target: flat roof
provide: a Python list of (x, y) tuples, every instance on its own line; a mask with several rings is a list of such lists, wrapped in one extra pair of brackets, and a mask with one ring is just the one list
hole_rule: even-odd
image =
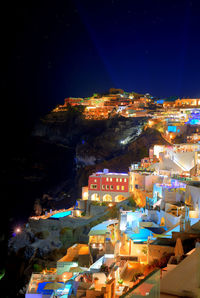
[(88, 244), (76, 244), (72, 246), (67, 249), (67, 254), (57, 261), (60, 262), (71, 262), (77, 260), (78, 256), (81, 255), (89, 255), (90, 251), (89, 253), (89, 248)]
[(160, 290), (161, 293), (172, 294), (170, 295), (186, 296), (186, 294), (190, 293), (196, 296), (197, 296), (199, 285), (200, 287), (200, 274), (199, 270), (200, 262), (200, 248), (196, 248), (195, 251), (178, 264), (174, 269), (169, 272), (161, 279)]
[(100, 175), (98, 176), (102, 175), (103, 176), (104, 175), (105, 176), (109, 175), (107, 176), (113, 176), (111, 175), (115, 176), (119, 176), (123, 175), (124, 176), (128, 176), (128, 173), (113, 173), (109, 172), (107, 173), (101, 172), (98, 172), (94, 173), (90, 176), (96, 176)]
[(92, 228), (89, 233), (89, 236), (95, 235), (99, 234), (97, 235), (102, 235), (106, 233), (107, 229), (108, 226), (110, 225), (117, 224), (118, 222), (118, 220), (116, 219), (111, 220), (111, 219), (107, 221), (105, 221), (93, 227)]

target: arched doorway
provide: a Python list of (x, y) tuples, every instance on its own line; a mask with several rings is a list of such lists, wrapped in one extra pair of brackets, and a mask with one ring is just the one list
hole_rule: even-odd
[(115, 198), (115, 202), (120, 202), (126, 199), (123, 195), (117, 195)]
[(160, 226), (165, 226), (165, 219), (166, 218), (162, 217), (160, 222)]
[(94, 201), (100, 201), (100, 197), (99, 194), (95, 193), (91, 195), (91, 200)]
[(112, 202), (112, 196), (108, 194), (107, 194), (103, 196), (103, 201), (106, 202)]

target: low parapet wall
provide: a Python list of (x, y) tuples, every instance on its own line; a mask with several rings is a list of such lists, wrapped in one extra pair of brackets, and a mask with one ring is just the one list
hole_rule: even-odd
[(149, 263), (153, 263), (152, 262), (157, 259), (158, 260), (163, 256), (166, 254), (174, 253), (174, 247), (170, 246), (156, 245), (150, 244), (149, 247)]
[(60, 218), (56, 220), (52, 219), (38, 219), (40, 220), (29, 219), (29, 224), (31, 229), (34, 233), (43, 230), (51, 230), (60, 229), (64, 227), (67, 227), (75, 229), (81, 226), (83, 226), (88, 224), (94, 219), (92, 218), (78, 218), (67, 217), (63, 218)]

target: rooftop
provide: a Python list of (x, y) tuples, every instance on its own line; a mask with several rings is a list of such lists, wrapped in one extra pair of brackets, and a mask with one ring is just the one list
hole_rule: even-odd
[(109, 225), (117, 224), (118, 222), (119, 221), (115, 219), (111, 220), (111, 219), (107, 221), (105, 221), (95, 226), (90, 230), (89, 235), (90, 236), (99, 234), (97, 235), (104, 235), (106, 232)]
[(64, 257), (57, 261), (60, 262), (69, 262), (76, 261), (78, 257), (78, 256), (83, 255), (89, 255), (90, 251), (89, 253), (89, 248), (87, 244), (76, 244), (72, 246), (73, 247), (68, 248), (67, 253)]
[(196, 248), (194, 252), (187, 257), (175, 267), (175, 268), (165, 275), (161, 281), (161, 285), (160, 289), (161, 293), (162, 293), (184, 297), (197, 297), (198, 290), (200, 286), (200, 280), (199, 276), (200, 270), (200, 248)]

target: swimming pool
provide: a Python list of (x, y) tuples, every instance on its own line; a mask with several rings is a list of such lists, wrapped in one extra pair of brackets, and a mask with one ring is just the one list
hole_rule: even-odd
[(128, 237), (129, 238), (135, 242), (145, 242), (147, 241), (149, 236), (152, 236), (152, 232), (149, 230), (144, 228), (140, 228), (139, 231), (139, 233), (128, 232), (126, 233)]
[(68, 216), (72, 214), (72, 211), (63, 211), (65, 212), (60, 212), (55, 214), (49, 217), (51, 218), (55, 218), (56, 219)]

